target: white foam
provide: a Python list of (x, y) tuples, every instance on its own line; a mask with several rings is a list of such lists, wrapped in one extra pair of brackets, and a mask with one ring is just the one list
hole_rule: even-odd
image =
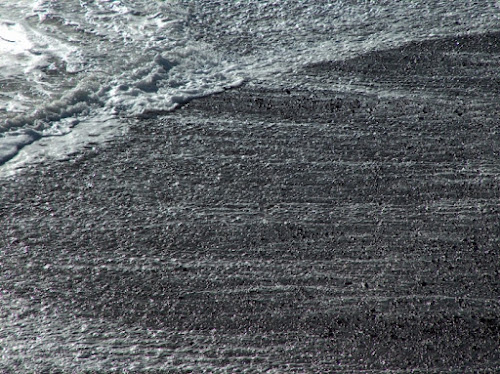
[(0, 20), (0, 52), (3, 58), (0, 64), (2, 71), (10, 68), (10, 56), (15, 56), (24, 53), (30, 49), (33, 45), (26, 35), (26, 32), (21, 25), (7, 20)]
[[(12, 148), (10, 151), (13, 157), (8, 163), (4, 164), (0, 170), (0, 176), (10, 176), (14, 175), (20, 171), (27, 165), (35, 166), (47, 160), (67, 160), (72, 153), (85, 147), (85, 146), (101, 144), (110, 139), (117, 136), (123, 136), (128, 131), (128, 122), (123, 119), (119, 119), (112, 116), (102, 116), (85, 119), (70, 131), (66, 129), (62, 130), (59, 136), (54, 135), (47, 137), (39, 137), (36, 140), (28, 138), (29, 134), (26, 134), (25, 144), (26, 146), (16, 149), (18, 143), (24, 141), (21, 138), (12, 140), (11, 144)], [(68, 123), (67, 126), (71, 127), (75, 124)]]
[(0, 163), (15, 156), (22, 147), (35, 141), (41, 138), (40, 134), (36, 132), (28, 130), (10, 134), (0, 142)]
[(232, 65), (223, 59), (208, 46), (186, 38), (183, 22), (184, 10), (165, 3), (135, 2), (122, 1), (91, 3), (84, 6), (77, 2), (66, 2), (55, 7), (51, 2), (40, 0), (34, 6), (33, 16), (25, 17), (26, 27), (21, 27), (21, 21), (13, 26), (24, 39), (23, 53), (31, 57), (15, 68), (9, 77), (23, 75), (25, 80), (15, 87), (19, 91), (0, 99), (0, 105), (5, 104), (3, 123), (0, 122), (0, 164), (14, 155), (19, 149), (35, 140), (18, 137), (16, 131), (28, 128), (43, 137), (58, 136), (74, 131), (74, 127), (66, 124), (79, 122), (78, 127), (86, 125), (89, 121), (80, 121), (81, 117), (98, 118), (111, 115), (136, 116), (148, 112), (168, 111), (193, 98), (210, 94), (241, 83), (242, 79)]

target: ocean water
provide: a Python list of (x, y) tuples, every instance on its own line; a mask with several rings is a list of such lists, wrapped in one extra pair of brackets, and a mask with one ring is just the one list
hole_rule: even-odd
[[(279, 82), (280, 74), (292, 72), (309, 63), (346, 59), (374, 50), (392, 47), (411, 41), (460, 34), (471, 34), (499, 29), (500, 6), (497, 0), (452, 2), (436, 0), (394, 1), (347, 0), (312, 2), (266, 0), (262, 1), (84, 0), (3, 0), (0, 4), (0, 164), (6, 165), (26, 146), (48, 138), (52, 154), (59, 155), (73, 151), (83, 144), (74, 140), (92, 132), (94, 141), (101, 134), (119, 136), (127, 129), (123, 118), (132, 118), (171, 110), (191, 99), (210, 94), (256, 79)], [(38, 148), (24, 148), (25, 157)]]

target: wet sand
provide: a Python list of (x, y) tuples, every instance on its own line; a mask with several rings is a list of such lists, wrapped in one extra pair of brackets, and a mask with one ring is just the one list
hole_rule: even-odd
[[(500, 264), (499, 257), (500, 171), (499, 34), (478, 37), (442, 39), (374, 53), (349, 61), (319, 64), (281, 78), (282, 86), (252, 81), (240, 88), (194, 101), (171, 114), (134, 121), (126, 138), (92, 147), (63, 161), (48, 162), (0, 182), (0, 275), (1, 371), (11, 372), (59, 370), (65, 372), (128, 370), (132, 372), (426, 372), (494, 372), (500, 370)], [(337, 88), (349, 81), (349, 91)]]

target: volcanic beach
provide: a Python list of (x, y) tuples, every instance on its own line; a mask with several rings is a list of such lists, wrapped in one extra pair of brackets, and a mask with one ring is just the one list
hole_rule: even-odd
[(5, 372), (326, 372), (500, 372), (500, 227), (500, 115), (499, 90), (500, 35), (493, 33), (416, 42), (394, 49), (369, 53), (351, 60), (315, 64), (279, 77), (280, 84), (251, 80), (239, 88), (192, 101), (171, 113), (152, 113), (130, 121), (128, 134), (103, 144), (89, 144), (85, 150), (61, 159), (30, 166), (0, 181), (0, 371)]

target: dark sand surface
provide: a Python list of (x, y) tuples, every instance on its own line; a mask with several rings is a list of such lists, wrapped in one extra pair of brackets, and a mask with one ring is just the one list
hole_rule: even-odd
[[(2, 300), (0, 307), (1, 372), (110, 370), (185, 372), (500, 372), (500, 313), (500, 171), (499, 34), (431, 41), (371, 54), (345, 62), (319, 64), (281, 78), (281, 87), (258, 82), (193, 102), (169, 115), (134, 122), (126, 137), (72, 156), (69, 160), (28, 168), (17, 176), (0, 181), (0, 289)], [(351, 82), (349, 93), (332, 88), (340, 82)]]

